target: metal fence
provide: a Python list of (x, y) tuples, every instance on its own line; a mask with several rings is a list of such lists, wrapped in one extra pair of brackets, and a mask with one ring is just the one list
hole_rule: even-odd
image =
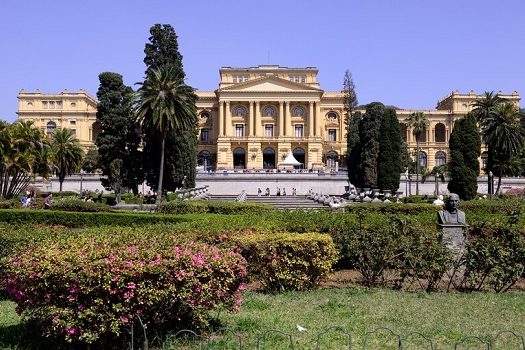
[[(222, 349), (241, 350), (254, 349), (258, 350), (269, 349), (283, 349), (300, 350), (304, 349), (325, 350), (344, 349), (348, 350), (395, 349), (427, 349), (431, 350), (444, 349), (464, 350), (469, 349), (480, 349), (492, 350), (509, 349), (525, 350), (525, 338), (511, 330), (505, 330), (486, 336), (468, 336), (450, 345), (438, 347), (432, 339), (418, 332), (413, 332), (403, 335), (397, 333), (389, 328), (383, 327), (367, 332), (355, 342), (356, 338), (343, 328), (335, 326), (313, 335), (308, 335), (309, 340), (305, 340), (305, 335), (308, 331), (298, 326), (298, 333), (294, 334), (288, 333), (278, 329), (268, 329), (249, 339), (245, 339), (239, 334), (227, 328), (204, 334), (199, 334), (191, 330), (181, 330), (165, 338), (162, 342), (161, 349), (166, 350), (182, 349), (187, 350), (201, 350)], [(149, 341), (143, 324), (132, 326), (130, 348), (132, 350), (149, 350)], [(139, 328), (140, 332), (134, 331), (134, 328)]]

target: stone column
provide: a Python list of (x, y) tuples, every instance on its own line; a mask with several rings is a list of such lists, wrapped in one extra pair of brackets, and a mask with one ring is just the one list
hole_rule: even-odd
[(309, 101), (309, 112), (307, 122), (308, 120), (308, 137), (310, 137), (314, 136), (314, 106), (312, 101)]
[(315, 136), (320, 136), (322, 135), (321, 130), (322, 132), (321, 119), (321, 114), (320, 101), (318, 101), (314, 103), (316, 108), (315, 111)]
[(221, 100), (219, 103), (219, 114), (218, 118), (219, 130), (219, 136), (225, 136), (225, 131), (224, 124), (225, 120), (224, 109), (224, 104)]
[(225, 121), (225, 136), (233, 136), (231, 132), (232, 126), (232, 119), (231, 115), (230, 102), (226, 102), (226, 107), (225, 116), (226, 114)]
[(283, 109), (284, 111), (283, 105), (283, 101), (279, 101), (279, 114), (278, 121), (279, 133), (278, 135), (279, 137), (284, 136), (284, 120)]
[(255, 104), (255, 123), (254, 128), (255, 136), (259, 136), (257, 137), (263, 136), (260, 134), (261, 120), (260, 107), (260, 103), (258, 100)]
[(288, 102), (285, 102), (284, 109), (285, 118), (286, 122), (286, 126), (285, 135), (289, 137), (292, 137), (293, 135), (293, 127), (292, 122), (291, 111), (289, 111), (289, 106), (290, 106)]
[(251, 101), (249, 103), (250, 108), (249, 106), (248, 118), (249, 130), (248, 136), (254, 136), (254, 103), (255, 102)]

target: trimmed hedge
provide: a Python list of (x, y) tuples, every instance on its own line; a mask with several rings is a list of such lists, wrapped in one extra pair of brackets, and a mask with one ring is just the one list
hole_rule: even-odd
[(85, 201), (76, 197), (67, 197), (53, 201), (51, 208), (53, 210), (63, 211), (86, 212), (107, 212), (112, 211), (111, 207), (100, 203), (96, 203), (92, 201)]
[(307, 290), (315, 287), (327, 276), (336, 260), (336, 251), (331, 236), (314, 233), (296, 234), (276, 233), (263, 235), (259, 234), (236, 236), (231, 238), (231, 242), (239, 247), (241, 255), (247, 260), (250, 276), (258, 279), (266, 291), (302, 290)]
[(199, 213), (226, 214), (257, 214), (263, 212), (270, 212), (275, 210), (272, 206), (256, 203), (244, 203), (230, 202), (208, 201), (179, 200), (175, 200), (167, 203), (163, 203), (158, 207), (158, 211), (162, 213), (182, 214)]
[(127, 226), (142, 225), (160, 223), (171, 223), (175, 224), (188, 220), (178, 216), (141, 213), (101, 212), (70, 212), (50, 210), (28, 209), (20, 210), (0, 210), (0, 222), (4, 222), (16, 226), (31, 224), (53, 225), (57, 225), (69, 227), (82, 227), (105, 226), (113, 225), (114, 226)]
[[(93, 349), (114, 347), (129, 336), (131, 322), (143, 322), (146, 327), (158, 330), (164, 327), (177, 328), (200, 328), (207, 325), (210, 311), (219, 307), (235, 311), (242, 301), (240, 293), (243, 289), (242, 282), (246, 275), (246, 261), (238, 254), (230, 250), (197, 243), (179, 243), (174, 236), (150, 234), (145, 236), (130, 235), (102, 237), (77, 237), (73, 239), (60, 239), (31, 248), (19, 256), (4, 260), (3, 268), (3, 281), (10, 296), (17, 302), (23, 321), (38, 329), (46, 336), (70, 343), (77, 347), (81, 344), (92, 344)], [(126, 344), (122, 343), (116, 348), (124, 348)]]

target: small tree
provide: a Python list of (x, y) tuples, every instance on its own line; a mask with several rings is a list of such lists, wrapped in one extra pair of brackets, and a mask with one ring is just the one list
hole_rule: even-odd
[(70, 129), (56, 129), (53, 135), (51, 143), (52, 153), (53, 151), (54, 166), (59, 180), (60, 186), (59, 191), (62, 192), (62, 187), (65, 177), (79, 170), (82, 163), (82, 159), (84, 154), (82, 147), (77, 139), (76, 139), (74, 131)]
[(419, 195), (419, 176), (420, 168), (419, 170), (420, 164), (420, 151), (419, 142), (421, 136), (428, 126), (429, 122), (426, 116), (423, 112), (418, 111), (411, 114), (405, 121), (410, 129), (411, 128), (416, 140), (416, 157), (415, 155), (416, 163), (416, 195)]
[(401, 150), (401, 138), (399, 124), (397, 117), (396, 112), (393, 108), (386, 108), (383, 115), (380, 128), (380, 142), (379, 146), (380, 150), (378, 157), (378, 186), (380, 189), (389, 190), (394, 193), (399, 188), (400, 180), (400, 174), (403, 170), (401, 161), (402, 157)]
[(481, 151), (481, 143), (480, 136), (475, 117), (469, 113), (466, 117), (456, 121), (451, 135), (449, 144), (450, 154), (450, 161), (448, 165), (450, 176), (450, 180), (448, 186), (449, 191), (458, 194), (462, 199), (467, 200), (475, 198), (477, 191), (477, 177), (479, 173), (479, 158)]

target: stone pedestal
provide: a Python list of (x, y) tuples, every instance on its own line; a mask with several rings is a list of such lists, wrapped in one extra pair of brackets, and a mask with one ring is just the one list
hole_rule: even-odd
[(438, 224), (438, 227), (442, 229), (441, 243), (451, 250), (459, 253), (463, 252), (465, 248), (466, 236), (466, 230), (467, 226), (462, 224)]

